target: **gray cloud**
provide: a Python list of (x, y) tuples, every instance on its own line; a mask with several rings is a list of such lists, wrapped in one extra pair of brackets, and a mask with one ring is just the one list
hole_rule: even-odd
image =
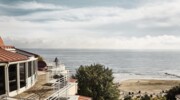
[[(36, 2), (45, 3), (57, 5), (63, 5), (78, 8), (76, 7), (80, 8), (78, 7), (84, 7), (99, 6), (120, 6), (126, 8), (130, 8), (137, 7), (137, 6), (145, 3), (151, 1), (151, 2), (154, 0), (133, 0), (129, 1), (125, 0), (77, 0), (79, 1), (73, 0), (60, 0), (62, 1), (54, 0), (0, 0), (1, 3), (7, 4), (11, 4), (25, 2), (30, 2), (34, 1)], [(159, 1), (157, 0), (155, 0), (157, 1)], [(159, 0), (160, 1), (162, 0)]]
[[(4, 37), (7, 43), (15, 45), (19, 47), (42, 48), (97, 48), (120, 49), (178, 49), (180, 36), (179, 37), (180, 25), (180, 13), (179, 0), (172, 0), (171, 2), (167, 0), (149, 0), (145, 3), (144, 0), (136, 0), (128, 1), (122, 0), (122, 2), (116, 0), (110, 1), (105, 0), (102, 4), (98, 1), (99, 2), (91, 1), (88, 6), (88, 2), (83, 1), (79, 1), (74, 4), (70, 4), (70, 0), (60, 2), (51, 0), (51, 2), (45, 0), (29, 1), (19, 0), (15, 2), (7, 3), (11, 1), (7, 1), (0, 4), (0, 35)], [(111, 3), (109, 5), (105, 4), (109, 2)]]

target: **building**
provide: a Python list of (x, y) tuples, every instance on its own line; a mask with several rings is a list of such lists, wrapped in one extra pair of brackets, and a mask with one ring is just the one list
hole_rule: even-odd
[(76, 79), (72, 79), (70, 76), (69, 70), (66, 69), (65, 65), (60, 63), (60, 65), (57, 61), (57, 63), (50, 65), (48, 65), (47, 76), (47, 83), (53, 84), (52, 85), (54, 89), (54, 93), (50, 95), (50, 96), (43, 100), (57, 100), (61, 99), (66, 100), (93, 100), (89, 97), (81, 96), (80, 95), (76, 95), (77, 93), (78, 88), (78, 84)]
[[(77, 84), (75, 79), (70, 79), (69, 74), (69, 70), (66, 69), (64, 65), (65, 64), (58, 64), (58, 62), (54, 63), (56, 64), (48, 65), (47, 76), (47, 83), (52, 84), (52, 85), (54, 89), (54, 93), (44, 100), (56, 100), (58, 98), (69, 98), (73, 96), (73, 99), (76, 94), (77, 92)], [(76, 100), (74, 99), (71, 100)]]
[(0, 38), (0, 76), (0, 95), (14, 96), (21, 93), (26, 90), (33, 86), (37, 80), (37, 59), (38, 55), (25, 51), (18, 49), (13, 46), (9, 46), (5, 45), (1, 37)]

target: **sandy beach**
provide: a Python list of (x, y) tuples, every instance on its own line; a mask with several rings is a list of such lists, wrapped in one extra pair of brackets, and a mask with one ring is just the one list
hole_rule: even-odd
[(141, 93), (156, 94), (158, 94), (162, 92), (163, 91), (169, 90), (171, 87), (176, 86), (180, 84), (180, 80), (164, 80), (148, 79), (129, 79), (131, 80), (122, 81), (119, 86), (119, 89), (122, 91), (127, 92), (131, 92), (138, 93), (136, 92), (141, 91)]

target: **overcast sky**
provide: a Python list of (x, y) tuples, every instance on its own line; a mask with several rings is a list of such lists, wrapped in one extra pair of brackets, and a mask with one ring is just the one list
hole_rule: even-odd
[(22, 48), (68, 48), (91, 49), (167, 49), (176, 50), (180, 49), (180, 0), (0, 0), (0, 36), (5, 40), (6, 44), (10, 44)]

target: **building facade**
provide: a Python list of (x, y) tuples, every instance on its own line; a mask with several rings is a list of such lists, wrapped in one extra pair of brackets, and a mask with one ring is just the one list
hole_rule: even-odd
[(33, 86), (37, 80), (37, 63), (38, 55), (25, 51), (18, 49), (13, 46), (9, 46), (5, 45), (1, 37), (0, 38), (0, 76), (0, 95), (14, 96), (23, 92)]

